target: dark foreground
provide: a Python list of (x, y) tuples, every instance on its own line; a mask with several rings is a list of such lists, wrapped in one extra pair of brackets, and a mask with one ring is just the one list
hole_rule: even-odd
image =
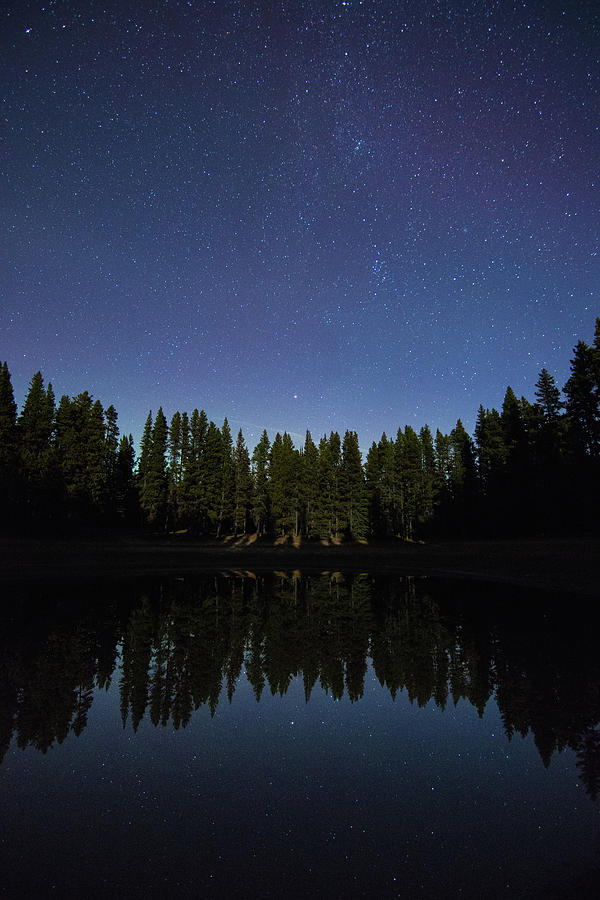
[(0, 539), (0, 580), (41, 580), (59, 578), (136, 576), (148, 574), (191, 573), (197, 571), (298, 569), (304, 571), (329, 571), (333, 570), (393, 572), (441, 577), (472, 578), (577, 594), (588, 597), (600, 598), (600, 539), (590, 538), (455, 542), (417, 544), (396, 542), (329, 545), (306, 543), (298, 545), (248, 538), (209, 542), (194, 542), (176, 539), (144, 539), (138, 536), (123, 536), (115, 539)]

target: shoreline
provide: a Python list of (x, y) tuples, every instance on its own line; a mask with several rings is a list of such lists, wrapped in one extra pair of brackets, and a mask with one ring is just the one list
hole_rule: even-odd
[(137, 578), (145, 575), (188, 576), (199, 572), (281, 570), (306, 572), (325, 571), (370, 571), (463, 580), (475, 580), (516, 585), (590, 598), (600, 599), (600, 538), (564, 538), (416, 543), (404, 543), (399, 541), (329, 545), (305, 543), (296, 546), (271, 540), (233, 539), (197, 543), (175, 539), (145, 539), (137, 536), (123, 535), (110, 540), (103, 538), (0, 538), (0, 582), (34, 582), (94, 578)]

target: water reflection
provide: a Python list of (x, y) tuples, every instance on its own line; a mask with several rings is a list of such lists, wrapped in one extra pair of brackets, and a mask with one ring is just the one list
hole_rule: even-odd
[(185, 727), (197, 709), (206, 705), (214, 716), (220, 703), (234, 701), (236, 686), (243, 671), (259, 702), (264, 691), (284, 695), (293, 678), (302, 676), (307, 703), (315, 690), (361, 702), (369, 657), (378, 680), (393, 697), (405, 689), (411, 701), (422, 707), (432, 699), (441, 709), (465, 697), (482, 715), (488, 699), (495, 697), (507, 736), (532, 733), (542, 761), (547, 766), (554, 752), (569, 746), (576, 751), (581, 779), (592, 798), (598, 797), (600, 782), (600, 661), (591, 631), (563, 604), (549, 605), (537, 598), (505, 588), (483, 593), (481, 587), (390, 576), (326, 574), (308, 577), (281, 573), (255, 575), (247, 573), (152, 582), (142, 588), (125, 584), (93, 589), (89, 585), (17, 597), (4, 623), (0, 660), (0, 753), (3, 758), (14, 735), (19, 747), (32, 746), (43, 752), (72, 732), (78, 735), (84, 730), (95, 692), (118, 678), (122, 721), (136, 729), (145, 716), (156, 726)]

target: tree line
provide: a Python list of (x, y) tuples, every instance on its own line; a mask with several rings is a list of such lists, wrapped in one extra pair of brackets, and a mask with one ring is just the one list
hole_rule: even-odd
[(380, 538), (416, 539), (425, 536), (485, 536), (597, 529), (597, 510), (600, 497), (600, 317), (591, 346), (580, 340), (574, 349), (570, 376), (561, 392), (548, 370), (540, 371), (533, 403), (507, 387), (501, 409), (479, 407), (473, 437), (468, 434), (460, 419), (448, 435), (425, 426), (417, 432), (409, 426), (372, 443), (363, 462), (356, 430), (323, 435), (316, 444), (308, 430), (302, 447), (296, 447), (287, 431), (270, 439), (265, 429), (251, 454), (241, 430), (234, 441), (227, 418), (219, 428), (203, 411), (175, 412), (169, 423), (161, 408), (146, 421), (136, 462), (132, 435), (120, 436), (115, 406), (105, 408), (86, 391), (74, 397), (63, 396), (57, 406), (52, 385), (46, 385), (40, 371), (33, 376), (22, 410), (18, 414), (7, 363), (0, 365), (0, 500), (5, 510), (4, 528), (90, 523), (114, 527), (139, 525), (146, 531), (164, 533), (183, 531), (199, 536), (255, 534), (321, 540)]

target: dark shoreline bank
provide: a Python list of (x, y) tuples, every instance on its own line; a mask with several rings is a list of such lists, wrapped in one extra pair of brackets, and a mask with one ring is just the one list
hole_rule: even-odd
[(270, 540), (194, 542), (175, 539), (146, 539), (128, 535), (110, 539), (63, 538), (59, 539), (0, 538), (0, 582), (26, 582), (62, 579), (137, 577), (145, 575), (189, 575), (195, 572), (274, 570), (311, 572), (336, 570), (390, 572), (401, 574), (477, 580), (519, 585), (594, 598), (600, 598), (600, 538), (564, 538), (492, 541), (440, 542), (421, 544), (395, 542), (325, 546), (317, 543), (305, 543), (297, 547)]

